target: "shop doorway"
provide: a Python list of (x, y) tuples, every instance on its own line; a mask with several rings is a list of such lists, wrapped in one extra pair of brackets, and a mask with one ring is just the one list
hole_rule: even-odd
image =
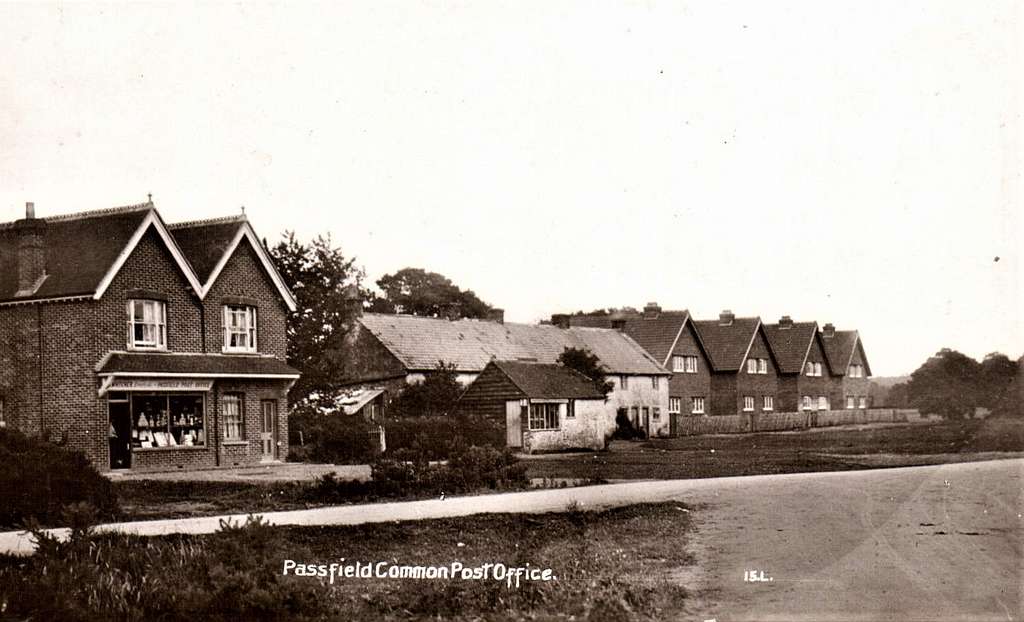
[(132, 426), (130, 406), (126, 399), (125, 401), (112, 401), (108, 402), (109, 416), (109, 445), (110, 469), (126, 469), (131, 468), (131, 436)]
[(261, 426), (260, 435), (262, 451), (261, 461), (272, 461), (276, 459), (276, 440), (277, 418), (277, 402), (270, 400), (263, 400), (261, 403)]

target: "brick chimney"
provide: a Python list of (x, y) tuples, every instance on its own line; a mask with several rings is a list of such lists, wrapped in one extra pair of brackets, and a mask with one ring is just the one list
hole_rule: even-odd
[(500, 308), (493, 308), (488, 311), (487, 316), (487, 320), (500, 324), (504, 324), (504, 310)]
[(790, 316), (784, 314), (779, 320), (778, 325), (780, 329), (791, 329), (793, 326), (793, 321)]
[(830, 323), (826, 323), (822, 328), (822, 336), (826, 338), (830, 338), (834, 337), (835, 333), (835, 329), (834, 325)]
[(47, 225), (45, 221), (35, 217), (34, 203), (26, 202), (26, 217), (13, 223), (18, 242), (17, 251), (17, 264), (18, 286), (14, 296), (19, 297), (30, 296), (36, 292), (46, 278), (44, 237)]
[(551, 317), (551, 324), (563, 329), (567, 329), (571, 326), (570, 317), (568, 314), (553, 314)]
[(655, 302), (648, 302), (645, 306), (643, 310), (643, 319), (654, 319), (658, 317), (663, 309)]
[(720, 321), (720, 325), (730, 325), (734, 322), (735, 318), (735, 314), (730, 310), (726, 309), (721, 312), (719, 317)]
[(351, 320), (362, 316), (364, 311), (363, 302), (358, 289), (354, 286), (347, 286), (344, 291), (344, 307)]

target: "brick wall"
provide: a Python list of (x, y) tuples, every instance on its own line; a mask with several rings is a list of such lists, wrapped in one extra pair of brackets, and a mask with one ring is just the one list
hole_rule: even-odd
[[(755, 401), (754, 408), (755, 412), (762, 412), (763, 396), (769, 396), (776, 397), (778, 390), (778, 371), (774, 360), (770, 354), (768, 345), (761, 331), (758, 331), (751, 345), (747, 358), (761, 358), (768, 359), (767, 374), (749, 374), (746, 370), (746, 359), (742, 362), (740, 370), (736, 377), (736, 392), (735, 411), (726, 414), (733, 414), (743, 411), (744, 396), (753, 396)], [(779, 410), (778, 404), (773, 410)]]
[(705, 400), (705, 411), (708, 411), (709, 406), (707, 401), (711, 394), (711, 378), (710, 365), (697, 343), (695, 333), (691, 323), (687, 322), (668, 360), (667, 367), (672, 372), (673, 364), (671, 356), (676, 355), (680, 356), (687, 355), (698, 356), (697, 373), (674, 372), (669, 382), (669, 397), (678, 397), (681, 401), (681, 414), (692, 414), (692, 398), (696, 396), (703, 396)]

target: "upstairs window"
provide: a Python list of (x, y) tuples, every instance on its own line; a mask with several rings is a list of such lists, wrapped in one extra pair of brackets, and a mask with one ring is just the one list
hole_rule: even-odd
[(623, 375), (621, 376), (620, 377), (620, 388), (623, 390), (628, 390), (629, 386), (628, 380), (628, 376), (624, 375)]
[(673, 372), (692, 373), (697, 373), (697, 356), (691, 355), (677, 355), (673, 357)]
[(256, 352), (256, 308), (248, 306), (229, 305), (224, 307), (224, 352)]
[(654, 375), (651, 379), (652, 388), (657, 390), (660, 386), (660, 378)]
[(849, 374), (851, 378), (859, 378), (863, 377), (863, 366), (858, 364), (851, 364), (849, 370)]
[(155, 300), (129, 300), (128, 305), (128, 349), (166, 349), (166, 311), (164, 302)]
[(815, 362), (807, 361), (805, 368), (805, 372), (807, 376), (820, 377), (822, 374), (822, 367), (820, 362)]
[(768, 374), (768, 360), (762, 358), (757, 360), (757, 374)]
[(757, 359), (747, 359), (747, 374), (756, 374), (758, 367)]
[(673, 372), (682, 372), (685, 370), (684, 357), (679, 355), (674, 355), (672, 358), (672, 368)]

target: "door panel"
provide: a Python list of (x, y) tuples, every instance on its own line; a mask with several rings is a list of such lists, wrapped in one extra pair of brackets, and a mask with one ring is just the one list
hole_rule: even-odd
[(261, 424), (260, 437), (262, 452), (261, 459), (265, 461), (273, 461), (276, 457), (277, 401), (267, 400), (261, 401)]
[(506, 426), (507, 446), (512, 447), (522, 447), (521, 408), (520, 401), (506, 401)]

